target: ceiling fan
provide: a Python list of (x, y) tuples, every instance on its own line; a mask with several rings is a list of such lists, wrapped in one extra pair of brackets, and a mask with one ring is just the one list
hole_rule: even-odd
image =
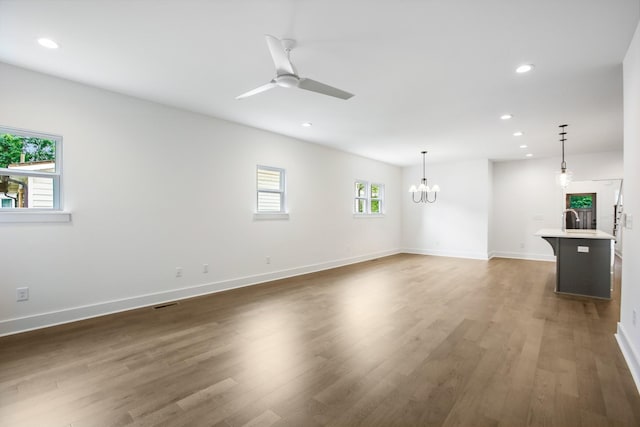
[(241, 99), (249, 97), (273, 88), (278, 86), (286, 88), (297, 88), (307, 90), (334, 97), (346, 100), (355, 95), (350, 93), (308, 78), (304, 78), (299, 77), (295, 68), (290, 60), (290, 52), (295, 46), (295, 41), (290, 39), (285, 39), (281, 40), (271, 35), (265, 35), (268, 47), (275, 65), (276, 71), (276, 76), (268, 83), (236, 97), (236, 99)]

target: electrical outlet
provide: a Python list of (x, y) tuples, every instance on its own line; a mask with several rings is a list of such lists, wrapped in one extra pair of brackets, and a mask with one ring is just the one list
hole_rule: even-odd
[(525, 248), (525, 244), (524, 243), (520, 243), (520, 249), (524, 249)]
[(183, 271), (182, 267), (176, 267), (176, 278), (181, 278), (183, 275)]
[(272, 257), (268, 256), (265, 258), (266, 264), (270, 264), (271, 262), (271, 258)]
[(16, 288), (16, 301), (25, 301), (29, 300), (29, 288), (27, 287), (22, 287), (20, 288)]
[(203, 266), (202, 270), (203, 274), (205, 274), (209, 272), (209, 265), (207, 264), (203, 264)]

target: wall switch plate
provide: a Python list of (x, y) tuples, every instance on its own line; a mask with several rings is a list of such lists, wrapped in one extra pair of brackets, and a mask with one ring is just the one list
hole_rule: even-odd
[(176, 267), (176, 278), (181, 278), (183, 275), (183, 271), (182, 267)]
[(202, 272), (205, 274), (209, 272), (209, 265), (207, 264), (203, 264)]
[(625, 214), (625, 227), (628, 229), (633, 229), (633, 216), (629, 214)]
[(267, 256), (265, 260), (266, 262), (266, 264), (270, 264), (271, 262), (271, 257), (269, 256)]
[(632, 312), (632, 324), (635, 326), (637, 326), (637, 311), (634, 309)]
[(20, 302), (21, 301), (25, 301), (29, 300), (29, 288), (27, 287), (22, 287), (20, 288), (16, 288), (16, 301)]

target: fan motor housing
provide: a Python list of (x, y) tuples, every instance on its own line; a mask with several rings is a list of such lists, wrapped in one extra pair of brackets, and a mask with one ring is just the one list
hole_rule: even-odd
[(284, 75), (280, 75), (275, 78), (275, 82), (278, 86), (287, 88), (296, 87), (297, 87), (299, 83), (299, 79), (297, 76), (290, 74), (282, 74)]

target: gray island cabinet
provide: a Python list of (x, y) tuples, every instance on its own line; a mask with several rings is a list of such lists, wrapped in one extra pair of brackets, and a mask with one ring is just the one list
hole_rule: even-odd
[(576, 230), (542, 229), (534, 234), (543, 238), (552, 246), (556, 259), (556, 286), (555, 291), (558, 293), (609, 299), (611, 298), (613, 279), (614, 247), (614, 236), (598, 230)]

